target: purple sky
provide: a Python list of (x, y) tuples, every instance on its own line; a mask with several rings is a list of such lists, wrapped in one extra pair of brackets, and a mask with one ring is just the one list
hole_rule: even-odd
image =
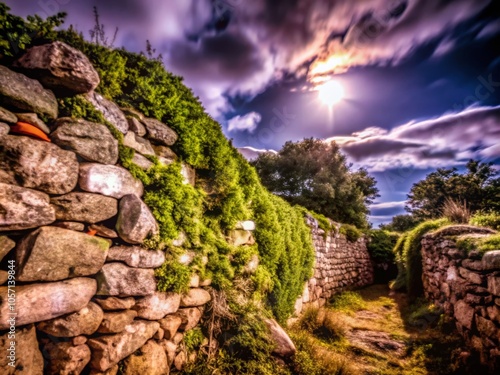
[[(437, 167), (463, 166), (470, 157), (500, 164), (500, 12), (498, 1), (482, 0), (282, 0), (213, 0), (109, 0), (91, 1), (63, 0), (6, 0), (14, 13), (24, 16), (35, 13), (45, 16), (61, 11), (68, 11), (67, 25), (72, 24), (86, 35), (93, 25), (92, 6), (98, 6), (102, 21), (111, 35), (116, 27), (120, 29), (115, 44), (137, 52), (145, 49), (146, 39), (163, 55), (166, 68), (185, 77), (185, 81), (201, 99), (208, 112), (220, 121), (226, 134), (239, 147), (249, 146), (258, 149), (279, 149), (284, 142), (313, 136), (338, 141), (355, 167), (365, 167), (376, 176), (382, 196), (372, 208), (372, 221), (375, 225), (403, 212), (404, 201), (411, 185)], [(337, 80), (345, 89), (345, 98), (333, 107), (324, 106), (318, 99), (317, 85), (329, 80)]]

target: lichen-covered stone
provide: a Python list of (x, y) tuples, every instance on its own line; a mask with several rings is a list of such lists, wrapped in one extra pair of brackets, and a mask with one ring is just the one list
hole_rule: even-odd
[(132, 297), (121, 298), (113, 297), (109, 297), (107, 298), (95, 298), (95, 302), (99, 304), (103, 310), (108, 311), (122, 310), (131, 309), (135, 304), (135, 299)]
[(119, 213), (116, 226), (117, 231), (120, 237), (125, 241), (132, 244), (141, 244), (149, 236), (154, 236), (158, 234), (159, 230), (159, 226), (150, 210), (138, 196), (133, 194), (129, 194), (124, 196), (120, 201), (119, 208)]
[(140, 348), (138, 352), (132, 354), (124, 360), (124, 369), (122, 372), (123, 375), (135, 375), (139, 374), (158, 375), (164, 375), (169, 373), (169, 367), (166, 353), (160, 345), (153, 340), (149, 340), (145, 345)]
[(36, 113), (16, 113), (19, 122), (22, 122), (30, 124), (36, 127), (41, 130), (46, 134), (50, 134), (50, 130), (48, 127), (43, 121), (39, 119)]
[(84, 344), (79, 345), (75, 345), (70, 342), (49, 342), (44, 347), (44, 353), (48, 363), (46, 370), (48, 374), (58, 374), (77, 375), (81, 373), (89, 362), (91, 358), (91, 352), (88, 346)]
[(145, 296), (153, 294), (156, 290), (156, 280), (154, 276), (154, 270), (152, 269), (135, 268), (129, 267), (121, 263), (106, 263), (97, 275), (98, 287), (97, 295), (102, 296)]
[(116, 215), (118, 211), (118, 201), (114, 198), (98, 194), (78, 192), (73, 192), (68, 194), (52, 198), (50, 201), (55, 210), (56, 217), (58, 220), (69, 221), (79, 221), (89, 223), (94, 223), (106, 220)]
[(181, 307), (190, 307), (201, 306), (209, 302), (211, 299), (210, 293), (205, 290), (201, 288), (191, 288), (187, 293), (182, 296), (181, 301)]
[[(0, 231), (18, 230), (27, 229), (49, 224), (56, 220), (54, 208), (50, 205), (49, 197), (47, 194), (34, 190), (8, 184), (0, 183)], [(6, 250), (0, 245), (0, 261), (6, 253), (1, 254)]]
[(51, 226), (52, 227), (42, 227), (23, 238), (16, 249), (17, 271), (17, 280), (22, 281), (55, 281), (73, 277), (93, 275), (97, 273), (104, 264), (109, 246), (108, 241), (82, 233)]
[(95, 109), (102, 113), (105, 119), (110, 123), (123, 134), (127, 134), (129, 126), (128, 122), (125, 116), (118, 106), (114, 103), (105, 98), (101, 95), (94, 91), (93, 91), (85, 95), (87, 99), (95, 108)]
[(124, 145), (133, 149), (139, 153), (143, 155), (156, 155), (149, 141), (139, 136), (130, 130), (123, 139)]
[(133, 310), (123, 310), (125, 311), (113, 312), (108, 312), (104, 313), (104, 316), (100, 326), (99, 325), (98, 332), (101, 333), (119, 333), (123, 331), (127, 325), (131, 324), (136, 316), (137, 316), (137, 312)]
[(118, 160), (118, 142), (105, 125), (91, 122), (82, 119), (64, 118), (60, 118), (55, 122), (56, 129), (51, 135), (51, 140), (56, 144), (63, 148), (74, 152), (86, 160), (92, 162), (96, 162), (104, 164), (116, 164)]
[(77, 183), (79, 166), (75, 154), (72, 152), (64, 150), (53, 144), (23, 136), (19, 136), (7, 135), (0, 138), (0, 181), (7, 183), (24, 187), (36, 189), (51, 194), (64, 194), (69, 192), (74, 189)]
[(129, 267), (148, 268), (158, 268), (165, 262), (165, 252), (158, 250), (150, 250), (136, 246), (114, 246), (108, 251), (107, 261), (118, 261), (126, 263)]
[(181, 297), (178, 293), (162, 292), (155, 292), (153, 294), (137, 300), (133, 309), (137, 311), (138, 317), (150, 320), (158, 320), (164, 318), (168, 314), (174, 313), (179, 309)]
[(153, 141), (157, 143), (162, 145), (169, 146), (173, 145), (177, 141), (178, 137), (175, 131), (174, 131), (166, 125), (155, 119), (151, 118), (145, 118), (141, 121), (145, 126), (147, 130), (147, 137)]
[(0, 66), (0, 104), (9, 108), (14, 108), (23, 111), (34, 112), (38, 114), (45, 115), (52, 119), (57, 118), (58, 112), (58, 106), (56, 98), (52, 91), (44, 89), (39, 82), (24, 75), (13, 71), (4, 66)]
[(0, 122), (10, 123), (11, 124), (15, 124), (17, 121), (17, 116), (13, 113), (2, 107), (0, 107)]

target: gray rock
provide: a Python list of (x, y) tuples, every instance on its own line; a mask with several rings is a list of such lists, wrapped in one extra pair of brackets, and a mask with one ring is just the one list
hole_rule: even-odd
[(51, 140), (56, 144), (65, 149), (73, 151), (87, 161), (96, 162), (104, 164), (116, 164), (118, 160), (118, 142), (111, 133), (108, 128), (104, 125), (87, 121), (82, 119), (61, 118), (56, 121), (57, 129), (51, 134)]
[(156, 290), (156, 282), (153, 269), (132, 268), (120, 263), (106, 263), (97, 276), (98, 288), (97, 295), (106, 296), (145, 296), (153, 294)]
[(199, 288), (191, 288), (188, 293), (182, 296), (181, 301), (181, 307), (190, 307), (201, 306), (209, 302), (211, 299), (210, 293), (203, 289)]
[(99, 75), (87, 57), (80, 51), (60, 41), (56, 41), (51, 43), (33, 47), (29, 49), (23, 56), (14, 63), (15, 66), (23, 68), (28, 75), (40, 81), (44, 86), (64, 95), (86, 93), (96, 88), (100, 82)]
[(66, 221), (60, 221), (62, 222), (57, 222), (51, 225), (61, 228), (75, 231), (82, 232), (83, 232), (85, 228), (85, 226), (83, 223)]
[(10, 131), (10, 126), (2, 122), (0, 122), (0, 137), (8, 135)]
[(132, 308), (138, 312), (138, 317), (150, 320), (158, 320), (164, 318), (168, 314), (174, 313), (179, 309), (180, 303), (180, 295), (176, 293), (162, 292), (156, 292), (151, 295), (147, 296), (136, 301), (136, 305)]
[(491, 251), (487, 252), (483, 255), (482, 262), (482, 266), (484, 270), (500, 270), (500, 250), (493, 250), (495, 251)]
[(150, 250), (135, 246), (113, 246), (108, 252), (107, 261), (117, 261), (126, 263), (129, 267), (146, 268), (159, 268), (165, 261), (165, 252), (158, 250)]
[(142, 121), (144, 117), (144, 115), (140, 112), (133, 108), (129, 107), (120, 107), (121, 110), (126, 116), (137, 119), (140, 121)]
[(17, 122), (17, 116), (13, 113), (2, 107), (0, 107), (0, 121), (3, 122), (7, 123), (14, 124)]
[(93, 224), (89, 226), (89, 230), (92, 230), (96, 232), (96, 235), (103, 237), (112, 239), (117, 238), (118, 238), (118, 234), (113, 230), (107, 227), (102, 225)]
[(153, 236), (157, 235), (159, 231), (159, 227), (154, 217), (149, 209), (137, 195), (129, 194), (122, 198), (119, 205), (119, 212), (116, 227), (119, 236), (125, 241), (132, 244), (141, 244), (149, 235)]
[(74, 192), (65, 195), (52, 198), (50, 201), (55, 210), (57, 220), (78, 221), (89, 223), (94, 223), (106, 220), (116, 215), (118, 211), (118, 201), (114, 198), (98, 194)]
[(107, 240), (82, 233), (55, 227), (41, 227), (21, 240), (16, 249), (17, 279), (24, 282), (37, 281), (55, 281), (73, 277), (86, 276), (96, 274), (104, 264), (109, 246), (110, 246)]
[[(6, 236), (0, 236), (0, 262), (10, 251), (10, 250), (14, 248), (15, 244), (16, 243)], [(3, 187), (1, 183), (0, 185), (0, 192), (2, 188)]]
[(189, 185), (195, 186), (195, 184), (196, 174), (194, 169), (188, 165), (182, 162), (181, 167), (181, 175), (183, 176), (183, 180), (184, 184), (191, 184)]
[(179, 328), (184, 331), (187, 331), (197, 326), (202, 316), (202, 309), (195, 307), (190, 308), (182, 308), (177, 311), (176, 315), (182, 319), (182, 322)]
[(43, 121), (39, 119), (36, 113), (16, 113), (19, 122), (22, 122), (30, 124), (36, 127), (42, 131), (46, 134), (50, 134), (50, 130), (48, 127)]
[(0, 138), (0, 181), (29, 188), (37, 189), (50, 194), (64, 194), (69, 192), (75, 188), (78, 177), (78, 164), (75, 153), (60, 149), (58, 146), (44, 141), (34, 140), (28, 137), (7, 135)]
[(132, 159), (132, 162), (144, 170), (148, 170), (150, 168), (155, 164), (149, 160), (145, 157), (138, 153), (134, 153), (134, 155)]
[[(87, 305), (96, 291), (96, 280), (88, 278), (76, 278), (57, 282), (16, 286), (16, 325), (19, 327), (28, 324), (48, 320), (66, 314), (78, 311)], [(9, 315), (9, 305), (5, 303), (0, 305), (0, 331), (9, 327), (8, 319)], [(0, 287), (0, 301), (5, 301), (7, 298), (7, 287)]]
[(103, 311), (98, 305), (90, 301), (89, 304), (77, 312), (50, 320), (41, 322), (37, 325), (37, 329), (52, 336), (59, 337), (74, 337), (82, 335), (90, 335), (97, 331), (103, 319)]
[(114, 335), (110, 335), (89, 339), (88, 344), (92, 350), (91, 368), (102, 371), (105, 371), (140, 348), (155, 334), (159, 327), (159, 322), (140, 321), (136, 320), (126, 327), (123, 332)]
[(99, 304), (103, 310), (107, 311), (122, 310), (131, 309), (135, 304), (135, 300), (133, 297), (121, 298), (113, 297), (109, 297), (104, 299), (95, 299), (95, 302)]
[(148, 138), (159, 144), (167, 146), (171, 146), (177, 141), (178, 137), (175, 131), (174, 131), (166, 125), (155, 119), (151, 118), (144, 118), (142, 121), (146, 128), (148, 133)]
[(166, 316), (162, 319), (158, 321), (160, 323), (160, 327), (164, 330), (164, 338), (168, 340), (170, 340), (174, 337), (177, 332), (177, 331), (182, 323), (182, 318), (179, 316), (175, 314), (171, 314)]
[(39, 349), (39, 345), (37, 340), (35, 327), (31, 325), (24, 328), (17, 328), (15, 335), (15, 354), (13, 358), (15, 358), (15, 366), (8, 366), (12, 358), (9, 358), (13, 339), (10, 337), (8, 332), (0, 336), (0, 351), (2, 354), (0, 357), (0, 366), (3, 375), (43, 375), (43, 371), (44, 363), (42, 355)]
[(131, 355), (124, 360), (124, 369), (122, 372), (123, 375), (135, 375), (139, 374), (158, 375), (164, 375), (169, 373), (169, 367), (166, 352), (155, 340), (150, 340), (136, 352)]
[(128, 122), (129, 126), (129, 130), (142, 137), (142, 136), (146, 135), (146, 130), (144, 126), (140, 121), (141, 120), (135, 117), (127, 117)]
[(137, 316), (137, 312), (133, 310), (124, 310), (126, 311), (114, 312), (108, 312), (104, 313), (104, 316), (101, 324), (97, 331), (100, 333), (119, 333), (123, 331), (127, 325), (131, 324), (136, 316)]
[(170, 164), (178, 159), (178, 157), (169, 147), (158, 145), (153, 145), (153, 149), (154, 149), (156, 155), (162, 160), (163, 160), (163, 163), (167, 165)]
[(52, 119), (57, 118), (58, 110), (58, 104), (54, 95), (51, 91), (44, 89), (40, 83), (22, 74), (17, 73), (9, 69), (4, 66), (0, 66), (0, 104), (4, 106), (11, 107), (23, 111), (34, 112), (41, 115), (45, 115)]
[(48, 362), (46, 370), (46, 373), (51, 374), (66, 374), (77, 375), (81, 373), (85, 367), (90, 362), (91, 356), (91, 352), (88, 346), (84, 344), (78, 345), (74, 345), (70, 342), (50, 342), (44, 346), (44, 352)]
[(275, 344), (275, 348), (273, 351), (273, 353), (285, 358), (293, 356), (296, 352), (296, 348), (294, 344), (288, 335), (278, 323), (273, 319), (266, 319), (265, 322), (268, 328), (270, 333), (270, 337), (271, 341)]
[(456, 320), (464, 327), (471, 329), (473, 320), (474, 320), (474, 309), (462, 300), (460, 300), (455, 304), (454, 309), (454, 315)]
[(49, 203), (49, 197), (47, 194), (34, 190), (7, 184), (0, 183), (0, 231), (17, 230), (27, 229), (49, 224), (55, 221), (55, 212)]
[(123, 139), (124, 145), (133, 149), (139, 153), (143, 155), (156, 155), (149, 141), (137, 135), (133, 131), (129, 131)]
[(86, 95), (87, 100), (95, 107), (95, 109), (102, 113), (105, 119), (114, 126), (118, 130), (125, 135), (128, 131), (129, 126), (127, 120), (125, 116), (118, 106), (114, 103), (105, 98), (101, 95), (94, 91), (87, 94)]
[(133, 194), (140, 196), (143, 194), (143, 186), (141, 182), (137, 180), (124, 168), (117, 166), (105, 165), (93, 163), (82, 163), (80, 167), (79, 185), (82, 190), (90, 192), (98, 193), (116, 198), (121, 198), (126, 195)]

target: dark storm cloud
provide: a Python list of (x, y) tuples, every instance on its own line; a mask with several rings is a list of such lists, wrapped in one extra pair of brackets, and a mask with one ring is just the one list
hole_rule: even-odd
[(382, 171), (390, 169), (410, 167), (423, 169), (462, 164), (470, 158), (493, 160), (500, 158), (500, 106), (492, 107), (471, 108), (457, 114), (447, 114), (435, 119), (409, 123), (396, 127), (390, 131), (380, 129), (377, 133), (376, 128), (368, 128), (366, 132), (358, 132), (349, 137), (333, 137), (326, 141), (336, 141), (347, 155), (352, 158), (356, 165), (365, 167), (372, 171)]

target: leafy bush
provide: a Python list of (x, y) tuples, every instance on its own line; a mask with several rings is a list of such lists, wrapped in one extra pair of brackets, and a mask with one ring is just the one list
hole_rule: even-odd
[(444, 203), (443, 208), (443, 217), (447, 218), (452, 223), (464, 224), (468, 223), (471, 217), (471, 214), (465, 203), (458, 202), (451, 199), (447, 198)]
[(424, 235), (429, 232), (437, 229), (450, 223), (447, 219), (437, 219), (439, 220), (427, 221), (422, 223), (408, 233), (405, 239), (404, 244), (402, 257), (405, 262), (406, 270), (406, 286), (408, 294), (412, 297), (420, 296), (423, 292), (422, 275), (422, 266), (421, 241)]
[(352, 225), (348, 224), (342, 224), (339, 230), (340, 233), (346, 236), (347, 240), (351, 242), (356, 242), (363, 234), (359, 229)]
[(478, 213), (473, 216), (470, 220), (470, 224), (473, 225), (487, 227), (491, 228), (495, 230), (500, 230), (500, 215), (496, 213), (491, 212), (489, 213)]
[(367, 245), (368, 250), (372, 259), (377, 263), (393, 263), (395, 259), (395, 255), (393, 250), (400, 236), (398, 233), (390, 232), (383, 230), (372, 230), (368, 232), (369, 237), (369, 241)]

